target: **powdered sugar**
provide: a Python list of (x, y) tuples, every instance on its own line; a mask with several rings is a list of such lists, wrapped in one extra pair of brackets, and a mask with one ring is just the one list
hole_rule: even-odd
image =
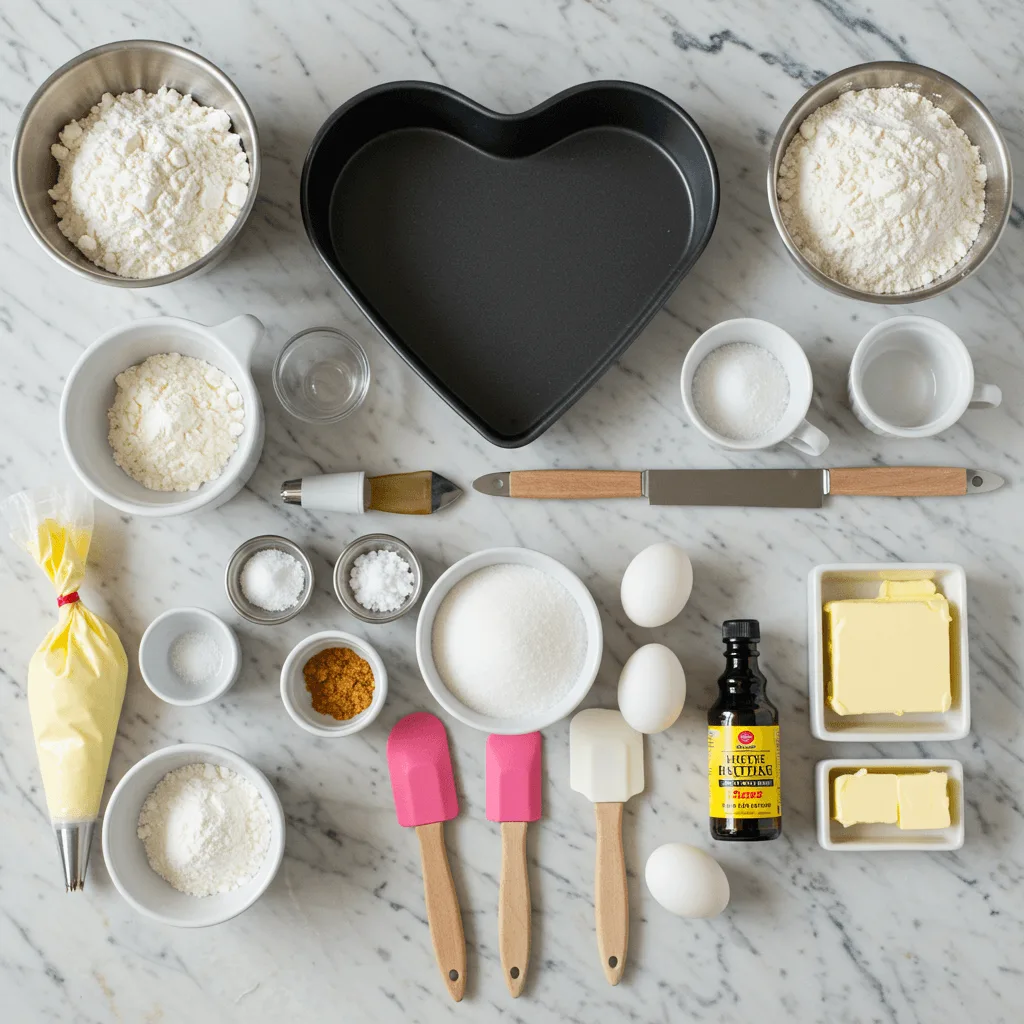
[(189, 492), (218, 477), (235, 451), (244, 428), (244, 402), (232, 379), (205, 361), (171, 352), (151, 356), (142, 363), (128, 368), (115, 378), (118, 390), (108, 414), (109, 429), (108, 438), (116, 464), (150, 490)]
[(977, 149), (947, 113), (913, 90), (893, 87), (848, 92), (808, 116), (791, 142), (780, 166), (777, 191), (782, 219), (802, 254), (830, 278), (860, 290), (875, 293), (900, 293), (927, 286), (953, 268), (972, 247), (984, 218), (986, 169)]
[(180, 892), (203, 897), (236, 889), (256, 875), (265, 860), (271, 837), (271, 820), (261, 794), (250, 781), (227, 767), (206, 763), (192, 763), (170, 772), (160, 780), (145, 800), (139, 817), (137, 835), (143, 842), (151, 868)]
[(142, 279), (163, 275), (188, 266), (210, 251), (229, 231), (247, 197), (250, 168), (239, 136), (230, 131), (230, 117), (225, 111), (201, 106), (172, 89), (163, 88), (151, 95), (140, 89), (116, 97), (106, 92), (85, 118), (67, 124), (50, 150), (60, 166), (56, 186), (49, 191), (62, 233), (95, 264), (122, 277)]

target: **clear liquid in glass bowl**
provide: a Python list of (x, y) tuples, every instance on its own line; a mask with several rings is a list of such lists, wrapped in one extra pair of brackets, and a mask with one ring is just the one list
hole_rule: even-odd
[(273, 373), (273, 385), (279, 401), (289, 413), (304, 421), (318, 423), (335, 422), (352, 413), (361, 405), (367, 393), (371, 378), (370, 366), (362, 347), (351, 337), (333, 328), (319, 327), (301, 332), (288, 341), (275, 362)]

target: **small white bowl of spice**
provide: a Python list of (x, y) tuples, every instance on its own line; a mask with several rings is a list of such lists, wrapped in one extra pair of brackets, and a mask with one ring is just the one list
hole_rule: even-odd
[(140, 641), (139, 654), (140, 671), (150, 691), (168, 703), (179, 706), (195, 706), (217, 699), (230, 689), (238, 675), (240, 663), (239, 641), (229, 626), (213, 613), (198, 607), (170, 609), (160, 615), (147, 627)]
[(282, 536), (262, 535), (247, 540), (236, 549), (229, 560), (225, 576), (226, 591), (235, 610), (248, 621), (261, 625), (276, 625), (292, 619), (308, 605), (314, 590), (314, 573), (311, 559), (300, 546)]
[(281, 671), (281, 697), (289, 716), (301, 727), (313, 735), (332, 738), (354, 734), (371, 724), (378, 716), (385, 702), (387, 693), (387, 673), (383, 662), (376, 650), (364, 640), (346, 632), (329, 630), (311, 635), (297, 645), (287, 657)]
[(336, 563), (334, 573), (334, 587), (336, 595), (345, 609), (362, 621), (379, 624), (393, 621), (407, 613), (416, 604), (422, 591), (423, 577), (421, 564), (412, 549), (397, 537), (385, 534), (371, 534), (356, 539), (343, 550)]

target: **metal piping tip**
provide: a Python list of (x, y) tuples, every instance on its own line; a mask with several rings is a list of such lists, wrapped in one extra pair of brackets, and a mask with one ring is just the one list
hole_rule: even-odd
[(431, 472), (431, 513), (435, 512), (452, 504), (463, 494), (462, 490), (452, 482), (436, 472)]
[(280, 496), (284, 503), (297, 505), (301, 505), (302, 487), (302, 479), (284, 481), (280, 492)]
[(999, 489), (1005, 482), (1004, 478), (990, 471), (966, 469), (967, 485), (967, 494), (984, 493)]
[(81, 891), (84, 887), (86, 873), (88, 865), (95, 822), (89, 821), (55, 825), (54, 829), (61, 858), (67, 892)]

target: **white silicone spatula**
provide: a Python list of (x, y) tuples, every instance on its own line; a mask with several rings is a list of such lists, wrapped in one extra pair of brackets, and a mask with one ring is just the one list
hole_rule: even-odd
[(622, 840), (623, 803), (644, 789), (643, 739), (641, 734), (630, 727), (618, 711), (607, 709), (589, 709), (576, 714), (570, 725), (570, 786), (594, 802), (596, 818), (595, 916), (598, 949), (606, 979), (612, 985), (618, 984), (623, 974), (628, 944), (629, 913), (627, 881)]

